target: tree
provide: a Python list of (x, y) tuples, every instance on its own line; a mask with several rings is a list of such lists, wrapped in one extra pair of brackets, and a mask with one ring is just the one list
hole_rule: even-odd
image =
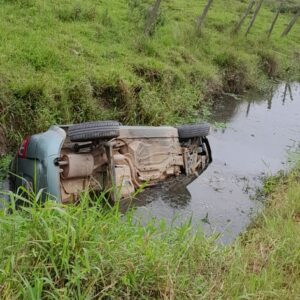
[(299, 7), (296, 13), (293, 18), (292, 18), (290, 22), (287, 26), (283, 32), (281, 36), (284, 37), (282, 36), (287, 36), (292, 28), (296, 22), (300, 14), (300, 7)]
[(253, 1), (250, 1), (248, 6), (244, 14), (240, 20), (235, 27), (233, 31), (234, 34), (238, 33), (243, 24), (245, 20), (249, 14), (255, 3), (255, 0), (251, 0)]
[(261, 7), (264, 0), (259, 0), (259, 2), (257, 6), (253, 16), (249, 24), (245, 34), (247, 36), (254, 23), (259, 12)]
[(145, 32), (146, 35), (150, 35), (153, 28), (154, 27), (158, 16), (159, 10), (160, 5), (162, 0), (156, 0), (155, 4), (154, 5), (151, 9), (149, 13), (148, 19), (147, 19), (144, 32)]
[(208, 0), (208, 1), (202, 13), (198, 18), (196, 26), (196, 30), (198, 34), (199, 33), (201, 32), (201, 28), (204, 22), (204, 21), (209, 9), (213, 2), (213, 0)]

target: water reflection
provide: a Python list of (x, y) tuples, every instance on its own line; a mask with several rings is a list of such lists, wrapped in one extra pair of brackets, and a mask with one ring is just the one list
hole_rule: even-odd
[(140, 200), (140, 206), (135, 213), (145, 219), (154, 217), (166, 219), (171, 222), (175, 218), (182, 220), (192, 217), (193, 226), (201, 225), (207, 234), (214, 232), (220, 233), (222, 242), (227, 243), (231, 241), (248, 226), (252, 216), (261, 208), (261, 202), (253, 200), (257, 188), (261, 186), (261, 178), (288, 167), (289, 152), (294, 151), (299, 146), (300, 136), (300, 84), (283, 84), (276, 86), (265, 96), (253, 96), (249, 99), (239, 100), (227, 97), (215, 104), (213, 109), (212, 122), (226, 123), (226, 128), (216, 128), (209, 137), (214, 157), (214, 162), (200, 177), (188, 186), (191, 197), (187, 194), (176, 191), (169, 187), (145, 192), (144, 200)]
[(270, 110), (271, 110), (272, 106), (272, 102), (274, 95), (274, 88), (275, 87), (271, 86), (270, 93), (268, 97), (267, 98), (267, 109)]
[(289, 83), (286, 83), (285, 86), (283, 95), (282, 104), (284, 105), (287, 99), (287, 92), (289, 92), (289, 98), (292, 102), (293, 101), (293, 97), (291, 87)]
[(267, 109), (270, 110), (272, 109), (272, 104), (273, 100), (278, 101), (278, 94), (282, 93), (282, 104), (285, 105), (286, 101), (294, 101), (292, 87), (297, 91), (297, 85), (290, 83), (283, 83), (280, 87), (272, 85), (268, 93), (262, 97), (260, 96), (254, 95), (250, 98), (242, 100), (237, 100), (237, 98), (228, 96), (224, 97), (221, 101), (217, 102), (213, 107), (213, 121), (218, 122), (230, 123), (231, 119), (236, 115), (237, 111), (240, 107), (242, 101), (242, 104), (246, 103), (246, 107), (245, 116), (248, 117), (250, 113), (252, 107), (259, 103), (263, 102), (267, 102)]

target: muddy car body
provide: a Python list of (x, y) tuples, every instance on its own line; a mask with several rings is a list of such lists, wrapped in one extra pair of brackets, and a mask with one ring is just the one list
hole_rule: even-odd
[(21, 186), (36, 192), (42, 190), (44, 199), (48, 197), (60, 202), (69, 203), (77, 201), (83, 191), (100, 192), (112, 188), (114, 189), (113, 197), (128, 198), (139, 188), (144, 185), (149, 186), (159, 183), (172, 176), (183, 174), (192, 178), (196, 177), (212, 162), (210, 147), (206, 137), (209, 131), (209, 126), (205, 124), (189, 125), (178, 127), (123, 126), (114, 121), (100, 121), (64, 126), (52, 126), (46, 132), (28, 137), (24, 140), (16, 156), (11, 165), (10, 176), (10, 184), (13, 191), (17, 192)]

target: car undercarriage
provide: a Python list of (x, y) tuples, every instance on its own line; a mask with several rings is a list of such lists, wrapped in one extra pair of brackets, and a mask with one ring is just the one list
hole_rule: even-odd
[[(46, 189), (48, 193), (56, 191), (55, 197), (63, 203), (73, 203), (79, 200), (82, 193), (88, 191), (96, 193), (111, 190), (111, 196), (114, 200), (129, 198), (142, 187), (153, 186), (173, 176), (185, 175), (194, 179), (204, 171), (212, 160), (210, 147), (206, 136), (210, 128), (206, 124), (188, 125), (179, 127), (163, 126), (158, 127), (144, 126), (123, 126), (114, 121), (99, 121), (59, 127), (55, 126), (49, 129), (46, 133), (32, 136), (25, 145), (30, 151), (24, 155), (22, 145), (15, 161), (13, 170), (19, 177), (25, 176), (25, 181), (32, 180), (33, 173), (31, 160), (35, 160), (42, 164), (39, 168), (40, 176), (39, 182), (30, 185)], [(45, 136), (54, 135), (54, 131), (61, 136), (59, 145), (54, 152), (48, 153), (47, 142), (51, 143), (51, 139)], [(57, 172), (58, 187), (47, 188), (55, 183), (49, 182), (49, 178), (55, 178), (52, 173)], [(25, 185), (15, 180), (15, 190), (20, 185)]]

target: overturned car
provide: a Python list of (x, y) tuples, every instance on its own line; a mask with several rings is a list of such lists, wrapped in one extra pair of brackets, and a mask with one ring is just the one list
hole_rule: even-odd
[(209, 124), (184, 125), (176, 127), (164, 126), (157, 127), (145, 126), (122, 126), (118, 121), (97, 121), (71, 125), (50, 127), (48, 131), (28, 137), (23, 141), (16, 156), (11, 164), (10, 175), (9, 179), (11, 188), (14, 192), (20, 191), (21, 186), (33, 191), (43, 191), (43, 198), (50, 198), (61, 203), (70, 203), (78, 201), (81, 193), (85, 191), (101, 192), (110, 189), (114, 190), (113, 196), (122, 199), (130, 197), (138, 189), (142, 186), (152, 186), (170, 177), (182, 174), (193, 179), (200, 175), (212, 161), (210, 146), (207, 137), (209, 130)]

